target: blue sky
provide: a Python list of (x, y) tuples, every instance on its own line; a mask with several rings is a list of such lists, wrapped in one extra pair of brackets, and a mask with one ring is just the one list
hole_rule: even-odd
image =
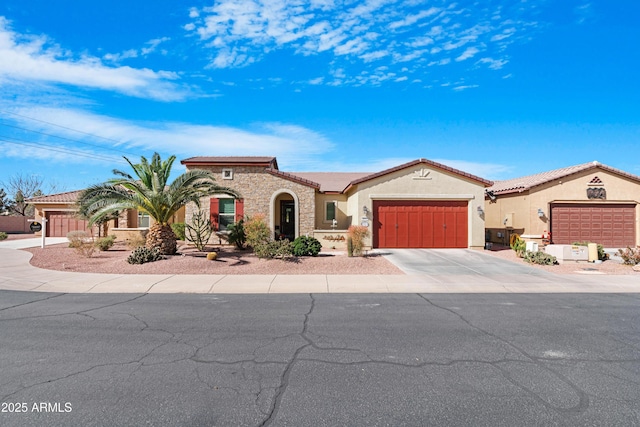
[(637, 24), (640, 2), (617, 0), (424, 1), (416, 0), (295, 0), (121, 1), (99, 2), (6, 0), (0, 4), (0, 182), (16, 174), (35, 174), (67, 191), (110, 179), (112, 168), (126, 169), (121, 156), (137, 159), (157, 151), (163, 156), (274, 155), (284, 171), (377, 171), (422, 157), (441, 162), (488, 179), (505, 179), (595, 160), (640, 176), (640, 85), (638, 81), (640, 28)]

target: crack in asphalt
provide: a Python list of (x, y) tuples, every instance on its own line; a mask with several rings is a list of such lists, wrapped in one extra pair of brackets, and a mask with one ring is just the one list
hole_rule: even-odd
[(307, 343), (297, 348), (291, 359), (287, 364), (280, 378), (280, 386), (278, 387), (269, 412), (265, 420), (258, 425), (263, 426), (270, 425), (277, 416), (282, 400), (284, 393), (288, 386), (290, 373), (297, 362), (299, 354), (306, 348), (313, 345), (313, 341), (307, 337), (309, 321), (310, 316), (315, 308), (316, 302), (315, 298), (312, 294), (308, 294), (311, 300), (311, 304), (309, 310), (304, 316), (303, 327), (300, 335)]
[(497, 365), (494, 366), (500, 370), (503, 376), (510, 382), (530, 395), (541, 404), (550, 409), (558, 412), (562, 414), (576, 414), (584, 412), (589, 408), (589, 398), (587, 393), (582, 390), (565, 376), (550, 368), (540, 361), (541, 358), (533, 356), (509, 341), (495, 334), (481, 328), (473, 324), (462, 315), (451, 309), (439, 305), (433, 302), (420, 293), (416, 295), (432, 306), (453, 314), (470, 327), (486, 335), (503, 343), (513, 349), (527, 358), (540, 368), (550, 373), (572, 389), (578, 397), (579, 402), (576, 406), (569, 408), (561, 408), (553, 405), (541, 398), (539, 394), (520, 383), (513, 377), (509, 371)]
[(31, 301), (0, 309), (0, 311), (3, 311), (23, 306), (43, 301), (45, 301), (62, 296), (67, 295), (67, 293), (60, 293), (48, 297)]
[[(6, 318), (0, 319), (0, 322), (4, 321), (8, 321), (43, 318), (63, 316), (70, 315), (74, 315), (87, 316), (96, 319), (91, 316), (87, 315), (88, 312), (99, 310), (123, 304), (134, 301), (149, 294), (143, 293), (133, 298), (102, 306), (84, 310), (66, 312), (62, 313), (41, 315), (37, 315), (18, 317)], [(62, 296), (70, 294), (60, 294), (51, 297), (39, 300), (33, 302), (45, 301), (53, 298)], [(26, 303), (24, 304), (20, 304), (13, 307), (7, 307), (6, 309), (18, 307), (29, 304), (31, 303)]]

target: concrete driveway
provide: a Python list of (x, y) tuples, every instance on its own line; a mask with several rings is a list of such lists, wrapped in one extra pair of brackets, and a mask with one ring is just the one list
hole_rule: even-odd
[(486, 254), (480, 251), (465, 249), (387, 249), (379, 251), (391, 262), (408, 275), (427, 275), (441, 282), (448, 282), (461, 279), (461, 275), (477, 282), (500, 282), (511, 281), (515, 279), (525, 281), (545, 279), (557, 279), (557, 275), (522, 264), (515, 263)]

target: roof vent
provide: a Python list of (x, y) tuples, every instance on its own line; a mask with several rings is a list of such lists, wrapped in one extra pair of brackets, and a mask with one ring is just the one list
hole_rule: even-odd
[(601, 179), (597, 176), (596, 176), (588, 183), (591, 184), (601, 184), (603, 183)]

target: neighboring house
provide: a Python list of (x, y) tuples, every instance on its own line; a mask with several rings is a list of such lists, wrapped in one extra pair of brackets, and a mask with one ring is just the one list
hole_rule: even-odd
[[(88, 221), (77, 216), (78, 209), (76, 205), (79, 196), (82, 190), (67, 192), (35, 197), (27, 201), (35, 206), (35, 220), (40, 222), (42, 218), (47, 218), (46, 231), (46, 237), (65, 237), (69, 231), (89, 231)], [(114, 234), (120, 237), (126, 237), (133, 233), (138, 233), (146, 231), (153, 222), (148, 215), (134, 210), (125, 210), (119, 218), (108, 222), (109, 234)], [(184, 208), (176, 215), (175, 222), (184, 222)], [(101, 231), (94, 226), (93, 233), (97, 234)], [(41, 232), (36, 234), (41, 235)]]
[(614, 248), (639, 245), (638, 222), (640, 215), (640, 177), (596, 162), (592, 162), (513, 179), (495, 182), (487, 191), (485, 213), (488, 241), (508, 244), (511, 233), (519, 233), (526, 239), (541, 241), (544, 234), (551, 233), (551, 244), (571, 244), (578, 241), (590, 241)]
[[(280, 171), (275, 157), (193, 157), (180, 161), (189, 169), (203, 169), (211, 171), (220, 185), (231, 188), (240, 193), (241, 198), (237, 200), (221, 195), (203, 199), (201, 204), (217, 230), (224, 231), (229, 224), (246, 215), (263, 214), (275, 237), (292, 239), (301, 235), (315, 236), (326, 247), (344, 247), (344, 237), (350, 225), (365, 225), (372, 232), (366, 246), (377, 248), (483, 248), (485, 241), (485, 230), (483, 216), (485, 190), (492, 182), (433, 161), (420, 159), (376, 173), (290, 172)], [(196, 206), (191, 204), (186, 207), (186, 221), (190, 222)]]

